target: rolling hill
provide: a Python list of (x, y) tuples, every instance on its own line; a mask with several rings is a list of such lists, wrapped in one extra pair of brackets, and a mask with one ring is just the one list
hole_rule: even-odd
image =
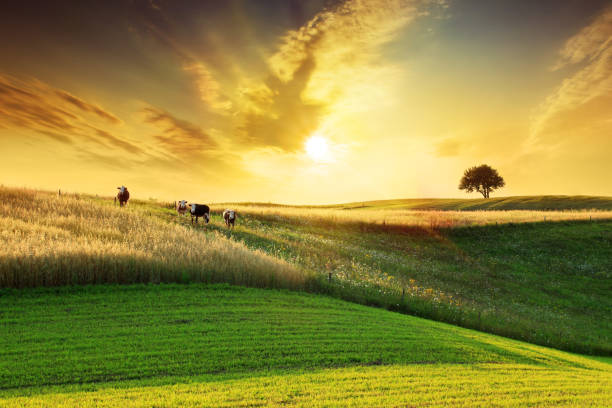
[[(353, 218), (337, 218), (338, 209), (240, 207), (237, 228), (227, 231), (216, 206), (210, 224), (192, 226), (188, 218), (177, 216), (170, 203), (133, 200), (127, 208), (114, 207), (112, 199), (75, 194), (65, 195), (0, 187), (0, 407), (45, 406), (413, 406), (605, 406), (612, 396), (612, 339), (611, 302), (612, 222), (607, 212), (560, 213), (546, 222), (537, 210), (516, 222), (512, 212), (488, 212), (486, 223), (421, 223), (422, 217), (441, 217), (438, 211), (420, 211), (396, 225), (375, 219), (395, 210), (379, 209), (372, 218), (362, 220), (360, 210), (347, 211)], [(597, 355), (586, 357), (541, 346)]]
[(254, 289), (221, 285), (158, 285), (101, 286), (10, 290), (1, 291), (0, 382), (0, 407), (58, 406), (114, 406), (370, 406), (375, 405), (482, 406), (554, 405), (575, 406), (602, 406), (612, 398), (612, 364), (436, 322), (320, 296), (287, 291)]
[(543, 195), (538, 196), (523, 196), (495, 197), (487, 199), (481, 198), (450, 199), (442, 198), (422, 198), (378, 200), (356, 202), (326, 205), (303, 206), (299, 205), (281, 205), (270, 203), (234, 203), (234, 204), (264, 207), (276, 207), (316, 208), (357, 209), (381, 209), (414, 210), (466, 211), (483, 210), (529, 210), (548, 211), (571, 210), (612, 210), (612, 197), (598, 196)]

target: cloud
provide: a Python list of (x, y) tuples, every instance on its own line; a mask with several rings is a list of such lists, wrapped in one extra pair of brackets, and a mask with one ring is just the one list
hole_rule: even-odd
[(344, 66), (363, 63), (380, 56), (379, 47), (393, 39), (399, 30), (419, 14), (419, 6), (428, 2), (404, 0), (373, 0), (369, 1), (349, 0), (332, 9), (322, 11), (297, 30), (291, 30), (282, 37), (278, 52), (271, 56), (268, 62), (273, 73), (284, 82), (289, 81), (305, 59), (312, 57), (319, 68), (326, 67), (333, 71)]
[(165, 110), (154, 107), (147, 107), (142, 110), (144, 115), (143, 122), (155, 126), (161, 133), (153, 136), (165, 150), (178, 157), (183, 158), (190, 158), (215, 151), (218, 147), (217, 142), (207, 133), (203, 131), (200, 127), (185, 120), (177, 118)]
[(232, 108), (232, 102), (223, 96), (221, 94), (221, 86), (213, 77), (208, 68), (202, 62), (193, 62), (183, 66), (183, 69), (187, 72), (192, 73), (195, 77), (195, 81), (202, 101), (206, 103), (212, 109), (224, 112)]
[(553, 66), (553, 70), (561, 69), (570, 64), (576, 64), (586, 60), (592, 60), (596, 58), (606, 51), (612, 44), (612, 7), (604, 10), (592, 23), (585, 27), (577, 34), (568, 40), (560, 52), (560, 60)]
[(112, 145), (121, 149), (127, 152), (138, 155), (143, 154), (144, 150), (132, 143), (128, 142), (113, 135), (107, 131), (97, 128), (93, 128), (97, 136), (103, 140), (107, 141)]
[[(607, 8), (590, 24), (568, 40), (560, 51), (560, 57), (557, 63), (553, 66), (554, 70), (569, 69), (578, 66), (577, 70), (565, 78), (555, 91), (551, 94), (537, 110), (532, 128), (532, 143), (555, 142), (563, 142), (562, 137), (572, 137), (583, 133), (575, 131), (584, 128), (591, 128), (609, 120), (609, 113), (612, 109), (611, 99), (612, 93), (612, 8)], [(585, 111), (586, 106), (590, 107), (589, 112)], [(575, 115), (580, 111), (584, 115)]]
[[(0, 74), (0, 127), (7, 129), (18, 128), (32, 130), (53, 140), (61, 143), (74, 145), (79, 144), (81, 150), (87, 150), (83, 144), (89, 142), (113, 151), (117, 148), (124, 153), (132, 155), (146, 155), (145, 150), (124, 138), (114, 135), (112, 129), (123, 122), (113, 114), (97, 105), (86, 101), (64, 90), (55, 88), (36, 79), (24, 80)], [(104, 128), (110, 124), (112, 128)]]
[(256, 88), (252, 91), (244, 90), (245, 94), (250, 96), (250, 106), (239, 113), (239, 121), (242, 123), (238, 126), (241, 136), (240, 142), (249, 147), (275, 147), (287, 151), (294, 151), (301, 148), (304, 138), (316, 130), (319, 125), (325, 107), (323, 103), (309, 102), (304, 101), (301, 96), (315, 67), (313, 59), (305, 59), (290, 81), (284, 82), (271, 76), (263, 87)]
[(122, 123), (120, 119), (96, 105), (86, 102), (79, 98), (65, 91), (61, 90), (55, 90), (56, 94), (61, 98), (82, 110), (82, 111), (87, 112), (93, 113), (106, 120), (113, 124), (118, 124)]
[(301, 149), (305, 140), (318, 129), (327, 117), (338, 111), (366, 109), (368, 98), (378, 95), (383, 82), (389, 83), (389, 74), (394, 71), (382, 56), (382, 46), (395, 38), (401, 29), (412, 20), (423, 13), (423, 8), (433, 3), (428, 1), (394, 0), (373, 0), (369, 1), (349, 0), (318, 13), (297, 30), (290, 30), (281, 36), (278, 48), (267, 60), (270, 74), (262, 85), (247, 87), (240, 92), (249, 99), (236, 104), (241, 110), (235, 113), (241, 123), (237, 129), (242, 133), (244, 143), (251, 146), (276, 147), (289, 152)]

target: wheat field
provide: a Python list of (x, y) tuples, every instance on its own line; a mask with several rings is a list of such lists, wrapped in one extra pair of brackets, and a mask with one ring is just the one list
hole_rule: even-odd
[(250, 250), (240, 243), (233, 241), (218, 233), (203, 234), (197, 230), (148, 217), (132, 209), (101, 205), (77, 195), (62, 195), (23, 189), (11, 189), (0, 187), (0, 287), (26, 287), (76, 284), (158, 282), (220, 282), (259, 287), (303, 288), (306, 279), (304, 274), (286, 262), (257, 251)]
[(410, 210), (384, 209), (354, 209), (252, 205), (225, 205), (212, 205), (211, 209), (216, 212), (220, 212), (229, 207), (237, 210), (239, 214), (245, 214), (277, 221), (289, 221), (301, 224), (307, 224), (311, 223), (332, 225), (356, 225), (364, 227), (408, 228), (412, 227), (432, 229), (449, 228), (515, 223), (570, 221), (582, 221), (612, 219), (612, 211), (590, 210), (555, 211), (515, 210), (494, 211)]

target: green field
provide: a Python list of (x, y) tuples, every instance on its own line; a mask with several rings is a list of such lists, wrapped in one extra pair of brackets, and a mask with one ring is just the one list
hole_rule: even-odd
[(0, 297), (0, 406), (253, 406), (258, 405), (325, 406), (418, 405), (489, 406), (514, 406), (527, 405), (604, 406), (612, 395), (612, 364), (432, 321), (350, 303), (323, 296), (284, 291), (254, 289), (216, 285), (163, 285), (97, 286), (78, 288), (3, 290)]
[[(605, 211), (551, 213), (534, 211), (520, 219), (541, 220), (548, 213), (548, 222), (515, 222), (513, 211), (465, 212), (467, 223), (421, 223), (431, 212), (408, 212), (396, 223), (380, 222), (376, 217), (398, 212), (392, 209), (372, 209), (370, 218), (362, 219), (359, 210), (327, 209), (312, 215), (307, 207), (240, 207), (237, 227), (229, 232), (216, 206), (210, 225), (192, 226), (188, 217), (178, 217), (169, 203), (133, 200), (127, 208), (113, 206), (112, 199), (0, 188), (0, 406), (605, 406), (612, 397), (612, 221)], [(585, 357), (546, 347), (593, 355)], [(432, 211), (437, 220), (448, 215)]]
[[(360, 226), (328, 225), (324, 223), (301, 223), (289, 218), (243, 214), (231, 236), (251, 248), (261, 250), (324, 277), (331, 273), (332, 283), (319, 290), (345, 299), (473, 328), (548, 346), (584, 353), (612, 355), (612, 221), (535, 223), (446, 229), (434, 231), (409, 229), (393, 232), (364, 229)], [(216, 214), (209, 230), (223, 230), (222, 221)]]

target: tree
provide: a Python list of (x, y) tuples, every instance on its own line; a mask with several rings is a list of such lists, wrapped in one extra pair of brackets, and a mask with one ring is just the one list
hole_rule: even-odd
[(468, 193), (475, 191), (477, 191), (482, 194), (484, 198), (489, 198), (490, 192), (505, 186), (505, 181), (498, 173), (496, 170), (485, 164), (473, 167), (466, 170), (460, 182), (459, 189), (464, 190)]

